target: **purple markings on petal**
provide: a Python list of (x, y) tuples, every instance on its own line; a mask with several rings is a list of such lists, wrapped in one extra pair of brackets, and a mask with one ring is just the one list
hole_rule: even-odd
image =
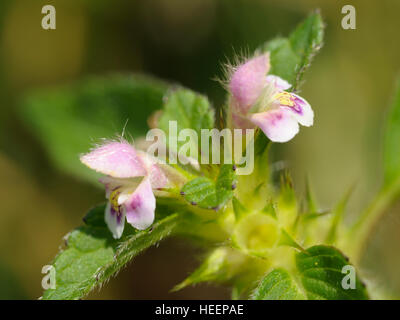
[(127, 206), (128, 210), (132, 210), (134, 211), (141, 207), (143, 204), (142, 199), (139, 194), (135, 194), (130, 200), (130, 202)]
[(250, 108), (254, 105), (261, 93), (266, 83), (266, 76), (270, 68), (269, 57), (269, 53), (252, 58), (243, 64), (237, 67), (233, 74), (229, 84), (230, 90), (236, 102), (235, 106), (238, 112), (242, 114), (246, 114)]
[(310, 105), (306, 100), (301, 97), (297, 95), (292, 93), (291, 95), (295, 98), (293, 100), (295, 105), (289, 109), (293, 112), (296, 119), (301, 125), (306, 126), (311, 126), (313, 125), (314, 113)]
[(122, 221), (122, 217), (123, 215), (121, 210), (119, 209), (121, 208), (116, 209), (115, 210), (113, 206), (111, 206), (110, 213), (112, 217), (116, 219), (116, 223), (119, 225), (120, 225)]
[(110, 211), (111, 216), (114, 217), (116, 214), (116, 210), (112, 207), (114, 206), (111, 206)]
[(122, 220), (122, 216), (123, 216), (122, 212), (119, 208), (116, 212), (116, 218), (117, 224), (121, 224)]
[(120, 238), (124, 230), (125, 218), (124, 212), (121, 210), (117, 210), (112, 206), (110, 202), (108, 202), (105, 211), (105, 221), (108, 227), (112, 233), (114, 238), (116, 239)]
[(298, 98), (298, 97), (293, 95), (294, 97), (293, 102), (294, 100), (295, 106), (294, 104), (293, 110), (300, 115), (303, 115), (304, 112), (303, 111), (304, 104), (303, 100)]
[(111, 142), (103, 145), (84, 155), (80, 159), (80, 161), (92, 169), (107, 175), (118, 178), (127, 178), (131, 177), (144, 176), (146, 175), (146, 171), (141, 160), (137, 155), (135, 149), (128, 143), (124, 141), (120, 142)]

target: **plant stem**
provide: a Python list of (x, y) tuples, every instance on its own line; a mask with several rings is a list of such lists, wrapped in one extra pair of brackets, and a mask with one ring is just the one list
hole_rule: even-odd
[(394, 203), (400, 194), (400, 180), (392, 184), (383, 188), (375, 199), (364, 212), (353, 226), (349, 229), (345, 239), (345, 246), (343, 246), (351, 257), (354, 263), (359, 264), (367, 245), (370, 234), (372, 233), (379, 221), (387, 211), (390, 206)]

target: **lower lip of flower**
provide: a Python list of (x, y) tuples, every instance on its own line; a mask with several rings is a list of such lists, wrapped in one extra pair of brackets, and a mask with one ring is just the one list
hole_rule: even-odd
[(116, 215), (118, 225), (119, 224), (121, 224), (122, 216), (121, 208), (120, 206), (115, 208), (112, 204), (111, 209), (111, 214), (112, 216)]

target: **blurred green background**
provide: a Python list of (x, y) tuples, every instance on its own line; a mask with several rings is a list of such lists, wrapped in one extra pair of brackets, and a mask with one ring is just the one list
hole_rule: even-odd
[[(161, 0), (132, 1), (78, 0), (61, 1), (1, 0), (0, 5), (0, 254), (0, 298), (38, 298), (41, 294), (41, 268), (52, 260), (62, 242), (62, 236), (81, 223), (81, 218), (90, 207), (103, 200), (103, 191), (54, 164), (43, 143), (47, 139), (61, 142), (56, 146), (62, 158), (63, 141), (82, 138), (90, 144), (92, 136), (86, 137), (82, 125), (65, 124), (71, 118), (57, 115), (57, 104), (48, 114), (48, 120), (56, 128), (60, 122), (67, 128), (60, 137), (45, 137), (53, 133), (41, 132), (41, 140), (32, 131), (30, 114), (23, 111), (24, 100), (33, 90), (79, 82), (82, 78), (119, 73), (143, 73), (184, 85), (209, 96), (216, 108), (223, 103), (225, 92), (213, 78), (222, 74), (221, 63), (240, 50), (253, 50), (265, 41), (278, 35), (286, 36), (312, 9), (320, 8), (326, 23), (325, 45), (306, 74), (302, 94), (312, 105), (316, 114), (315, 125), (311, 128), (303, 129), (297, 137), (287, 144), (274, 147), (275, 161), (284, 159), (293, 174), (296, 187), (302, 194), (305, 177), (308, 176), (323, 207), (330, 209), (353, 183), (356, 187), (348, 209), (349, 222), (366, 206), (380, 186), (382, 157), (381, 152), (382, 128), (394, 86), (394, 80), (400, 69), (400, 43), (398, 39), (400, 2), (396, 0), (367, 1), (267, 0)], [(229, 298), (229, 290), (204, 285), (174, 293), (167, 292), (194, 268), (202, 252), (175, 240), (169, 240), (142, 255), (99, 292), (93, 293), (89, 298), (196, 299)], [(393, 209), (379, 227), (364, 260), (365, 265), (379, 282), (395, 288), (400, 288), (400, 276), (397, 271), (400, 265), (400, 215)], [(341, 7), (346, 4), (355, 5), (357, 12), (357, 30), (341, 29)], [(57, 30), (41, 29), (41, 7), (47, 4), (53, 4), (57, 11)], [(120, 133), (127, 119), (123, 118), (107, 123), (109, 118), (97, 112), (96, 106), (91, 106), (92, 111), (85, 116), (99, 119), (97, 132), (102, 132), (101, 121)], [(81, 166), (77, 155), (64, 161), (72, 167)], [(130, 110), (140, 118), (143, 112), (139, 103)], [(129, 119), (133, 128), (136, 119)]]

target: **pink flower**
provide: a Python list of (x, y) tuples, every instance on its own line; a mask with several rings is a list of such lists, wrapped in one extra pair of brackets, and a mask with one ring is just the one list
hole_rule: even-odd
[(286, 80), (274, 75), (267, 75), (270, 68), (269, 57), (269, 53), (254, 57), (243, 64), (235, 68), (232, 74), (229, 84), (229, 89), (232, 96), (230, 102), (231, 113), (234, 126), (238, 128), (251, 128), (257, 125), (262, 130), (271, 141), (278, 142), (286, 142), (292, 139), (299, 131), (299, 124), (310, 127), (313, 123), (314, 114), (308, 102), (299, 96), (293, 93), (286, 92), (291, 86)]
[(106, 223), (113, 234), (114, 238), (120, 238), (123, 232), (125, 222), (125, 218), (135, 229), (143, 230), (149, 227), (154, 221), (156, 202), (153, 190), (165, 187), (168, 183), (168, 179), (155, 159), (145, 153), (140, 151), (136, 151), (132, 145), (122, 139), (119, 143), (115, 141), (106, 143), (94, 149), (89, 153), (80, 157), (81, 162), (98, 172), (107, 175), (99, 180), (105, 185), (106, 191), (106, 197), (108, 201), (105, 212), (105, 219)]

